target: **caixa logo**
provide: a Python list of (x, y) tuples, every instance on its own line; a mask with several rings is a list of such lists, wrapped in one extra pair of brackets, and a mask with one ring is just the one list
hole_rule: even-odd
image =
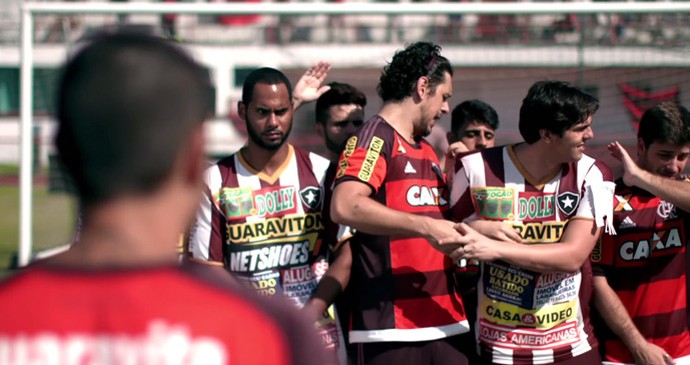
[(438, 187), (431, 187), (425, 186), (413, 185), (408, 188), (406, 195), (406, 199), (408, 203), (412, 206), (433, 206), (446, 205), (448, 201), (441, 196), (440, 196), (439, 192)]

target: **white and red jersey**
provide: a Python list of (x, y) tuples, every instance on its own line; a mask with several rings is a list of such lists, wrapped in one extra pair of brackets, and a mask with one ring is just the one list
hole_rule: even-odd
[[(390, 235), (374, 235), (357, 231), (350, 240), (352, 255), (352, 272), (350, 278), (352, 304), (350, 342), (417, 342), (434, 340), (468, 332), (469, 328), (461, 298), (455, 287), (453, 279), (454, 266), (449, 258), (432, 248), (425, 238)], [(348, 181), (358, 181), (371, 187), (373, 200), (395, 210), (442, 219), (448, 210), (448, 195), (444, 177), (433, 149), (424, 139), (412, 144), (407, 142), (381, 116), (374, 116), (347, 142), (339, 163), (339, 169), (336, 175), (336, 184)]]
[[(326, 232), (323, 216), (326, 180), (326, 172), (330, 164), (328, 160), (316, 154), (288, 145), (289, 153), (283, 164), (272, 176), (256, 171), (248, 165), (239, 152), (220, 161), (208, 169), (205, 176), (206, 188), (201, 208), (189, 235), (189, 251), (193, 260), (202, 261), (222, 265), (239, 280), (244, 280), (260, 294), (265, 296), (282, 295), (300, 309), (312, 295), (320, 279), (328, 268), (328, 246), (324, 244)], [(336, 320), (332, 319), (322, 327), (325, 344), (333, 349), (340, 341)]]
[(38, 264), (25, 269), (0, 284), (0, 310), (4, 314), (0, 324), (0, 365), (40, 364), (70, 365), (93, 364), (181, 365), (188, 364), (224, 365), (237, 364), (320, 364), (333, 361), (332, 355), (317, 346), (319, 339), (310, 324), (304, 322), (294, 308), (261, 298), (231, 282), (227, 275), (220, 276), (206, 267), (187, 267), (167, 266), (129, 269), (79, 269)]
[[(605, 275), (610, 286), (616, 292), (639, 331), (648, 341), (662, 348), (680, 365), (690, 364), (690, 327), (688, 321), (688, 292), (687, 288), (688, 254), (687, 247), (689, 239), (690, 214), (677, 208), (672, 204), (641, 189), (627, 186), (619, 179), (616, 187), (614, 221), (618, 235), (604, 234), (591, 256), (595, 275)], [(634, 359), (622, 341), (609, 330), (602, 330), (600, 339), (604, 348), (604, 361), (611, 364), (634, 364)]]
[[(597, 346), (589, 320), (589, 307), (592, 290), (592, 272), (588, 261), (577, 273), (540, 273), (520, 268), (502, 261), (481, 263), (478, 287), (478, 301), (476, 334), (483, 356), (498, 364), (534, 364), (558, 362), (586, 353)], [(505, 222), (518, 230), (526, 244), (557, 244), (569, 220), (576, 219), (601, 220), (603, 214), (611, 214), (594, 201), (612, 198), (613, 189), (611, 172), (604, 164), (585, 155), (581, 160), (564, 165), (557, 174), (541, 181), (534, 181), (517, 159), (512, 146), (488, 149), (463, 157), (458, 164), (451, 191), (451, 208), (454, 218), (460, 221), (481, 219)]]

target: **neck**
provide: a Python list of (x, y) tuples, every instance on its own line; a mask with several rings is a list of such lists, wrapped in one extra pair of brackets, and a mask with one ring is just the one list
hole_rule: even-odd
[(178, 248), (180, 239), (192, 217), (181, 212), (193, 211), (198, 195), (195, 191), (182, 191), (178, 189), (168, 194), (161, 193), (148, 197), (123, 197), (103, 204), (84, 213), (82, 227), (77, 239), (66, 253), (55, 257), (55, 261), (77, 267), (116, 267), (145, 266), (176, 263), (179, 255)]
[(240, 152), (243, 158), (254, 170), (271, 175), (282, 166), (289, 154), (290, 147), (287, 142), (282, 145), (276, 150), (269, 150), (261, 147), (255, 144), (250, 141), (247, 145), (240, 150)]
[(562, 169), (562, 162), (556, 161), (552, 158), (552, 153), (543, 147), (543, 143), (539, 141), (532, 144), (522, 143), (519, 144), (514, 147), (515, 154), (522, 165), (531, 176), (538, 181), (541, 181), (546, 178), (554, 175)]
[(384, 103), (378, 114), (384, 119), (409, 143), (413, 144), (415, 139), (414, 132), (414, 124), (418, 117), (418, 108), (416, 108), (411, 98), (407, 98), (402, 101), (396, 102), (391, 101)]

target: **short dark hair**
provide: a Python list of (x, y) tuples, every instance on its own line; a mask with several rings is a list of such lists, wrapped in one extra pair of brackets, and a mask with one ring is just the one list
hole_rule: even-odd
[(495, 109), (488, 104), (482, 101), (475, 99), (462, 102), (453, 109), (451, 116), (451, 133), (456, 134), (460, 130), (466, 127), (471, 122), (475, 122), (483, 124), (494, 130), (498, 129), (499, 125), (499, 118)]
[(377, 89), (378, 94), (384, 102), (389, 101), (400, 101), (412, 95), (419, 78), (425, 76), (429, 78), (432, 92), (435, 92), (436, 86), (442, 83), (447, 72), (451, 77), (453, 74), (453, 70), (448, 60), (440, 54), (442, 48), (435, 44), (428, 42), (418, 42), (408, 46), (403, 50), (396, 52), (391, 62), (385, 66), (382, 72)]
[(365, 94), (353, 86), (345, 83), (331, 82), (333, 83), (328, 84), (331, 88), (319, 97), (316, 103), (316, 123), (325, 124), (328, 118), (329, 108), (335, 105), (345, 105), (354, 104), (364, 108), (367, 102)]
[(677, 146), (682, 146), (690, 143), (690, 112), (684, 107), (674, 102), (663, 102), (647, 110), (641, 118), (638, 131), (638, 138), (641, 138), (647, 149), (653, 142), (664, 143), (668, 143)]
[(560, 136), (573, 126), (583, 122), (597, 111), (599, 107), (598, 101), (595, 97), (564, 81), (545, 80), (537, 82), (531, 87), (523, 101), (520, 111), (519, 128), (521, 135), (528, 144), (534, 143), (540, 139), (540, 130), (545, 129)]
[(146, 35), (117, 33), (96, 36), (65, 65), (59, 81), (56, 108), (58, 130), (55, 142), (62, 162), (73, 178), (84, 207), (100, 203), (125, 194), (145, 194), (155, 191), (173, 171), (174, 163), (192, 131), (208, 117), (210, 88), (208, 73), (180, 48), (164, 39)]
[(273, 85), (283, 84), (286, 86), (290, 100), (291, 102), (293, 96), (291, 83), (284, 73), (276, 69), (267, 67), (263, 67), (252, 71), (246, 78), (243, 84), (242, 93), (242, 103), (246, 105), (252, 102), (255, 85), (258, 83)]

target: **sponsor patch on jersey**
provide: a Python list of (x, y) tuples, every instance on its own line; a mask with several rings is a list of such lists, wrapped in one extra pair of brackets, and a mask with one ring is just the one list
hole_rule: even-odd
[(518, 220), (525, 220), (536, 221), (548, 219), (555, 219), (555, 205), (554, 207), (555, 198), (554, 194), (539, 193), (533, 192), (520, 192), (518, 199)]
[(627, 212), (633, 211), (633, 207), (629, 202), (630, 198), (631, 200), (632, 194), (620, 195), (615, 194), (617, 195), (614, 195), (615, 203), (614, 212), (628, 211)]
[(304, 239), (296, 242), (276, 242), (269, 244), (265, 244), (258, 247), (254, 245), (244, 245), (234, 246), (235, 249), (228, 252), (229, 268), (231, 272), (247, 273), (260, 272), (270, 270), (290, 268), (308, 264), (310, 259), (313, 247), (312, 243), (310, 239)]
[(515, 190), (511, 188), (495, 187), (479, 187), (477, 188), (471, 188), (472, 198), (478, 215), (483, 218), (512, 220), (514, 217), (514, 204)]
[(254, 190), (249, 187), (233, 188), (222, 188), (216, 197), (216, 204), (225, 213), (227, 220), (232, 220), (248, 216), (269, 217), (280, 215), (295, 213), (297, 212), (296, 197), (295, 188), (291, 186), (284, 187), (279, 185), (278, 187), (269, 187), (258, 190)]
[(504, 326), (491, 323), (483, 319), (480, 319), (478, 332), (481, 341), (493, 347), (513, 349), (523, 349), (544, 350), (561, 347), (579, 342), (580, 336), (576, 321), (568, 321), (546, 331), (540, 329), (526, 328), (516, 328), (512, 326)]
[(448, 204), (447, 200), (443, 198), (439, 192), (439, 188), (435, 186), (431, 187), (424, 185), (411, 185), (406, 192), (406, 199), (408, 204), (413, 207), (428, 206), (442, 206)]
[(262, 296), (273, 296), (278, 293), (282, 292), (280, 282), (280, 273), (277, 271), (271, 271), (267, 272), (263, 272), (255, 275), (235, 275), (234, 278), (247, 284), (254, 289), (256, 293)]
[(379, 157), (385, 142), (382, 138), (374, 136), (371, 141), (364, 160), (358, 174), (358, 178), (364, 182), (368, 182), (373, 174), (376, 163)]
[(579, 195), (572, 192), (564, 192), (559, 194), (557, 198), (557, 204), (560, 210), (567, 216), (569, 216), (573, 214), (578, 206), (580, 198)]
[(303, 204), (310, 210), (317, 210), (321, 206), (323, 194), (322, 193), (322, 188), (314, 186), (310, 186), (300, 191), (300, 197)]
[(324, 229), (321, 212), (282, 217), (270, 218), (256, 222), (236, 224), (230, 224), (226, 225), (227, 231), (228, 244), (257, 243), (270, 239), (289, 237), (299, 235), (310, 232), (318, 232)]
[(353, 136), (348, 139), (343, 152), (340, 160), (338, 164), (338, 170), (336, 174), (336, 178), (343, 177), (349, 165), (348, 159), (353, 153), (356, 147), (357, 141), (358, 141), (357, 136)]
[(482, 277), (484, 292), (485, 296), (497, 302), (509, 303), (521, 307), (532, 307), (533, 287), (532, 285), (534, 278), (533, 274), (522, 270), (516, 267), (495, 262), (485, 263), (485, 269)]
[(577, 315), (577, 300), (573, 301), (535, 308), (536, 309), (527, 309), (504, 303), (497, 302), (484, 297), (481, 302), (479, 311), (480, 317), (496, 324), (537, 328), (552, 328), (567, 321), (575, 319)]
[(682, 250), (684, 239), (680, 228), (675, 227), (662, 230), (658, 230), (653, 232), (644, 232), (625, 235), (617, 238), (622, 242), (618, 248), (618, 258), (622, 265), (629, 263), (634, 267), (636, 263), (642, 263), (650, 258), (674, 254), (676, 254)]
[(562, 234), (567, 223), (567, 221), (557, 221), (553, 222), (518, 223), (512, 224), (512, 225), (520, 234), (523, 240), (523, 243), (554, 243), (559, 241)]

